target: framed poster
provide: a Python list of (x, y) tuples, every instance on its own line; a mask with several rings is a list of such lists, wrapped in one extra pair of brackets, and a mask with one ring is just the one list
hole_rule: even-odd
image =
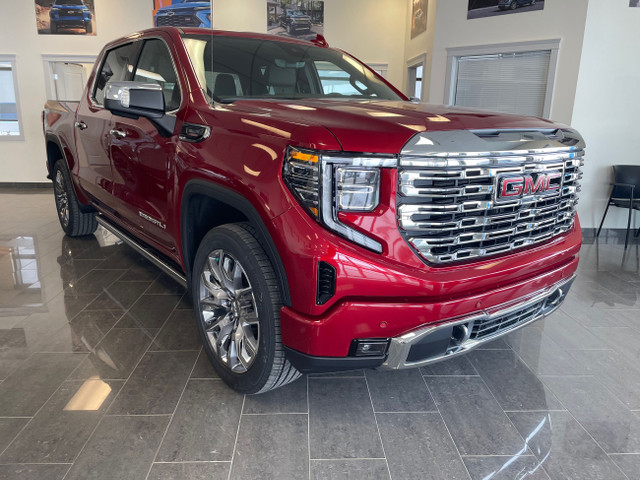
[(188, 27), (212, 28), (212, 0), (153, 0), (153, 26), (165, 26)]
[(629, 0), (629, 7), (640, 7), (640, 0)]
[(324, 1), (306, 0), (267, 0), (267, 29), (268, 33), (282, 36), (286, 36), (308, 40), (316, 38), (317, 34), (324, 35)]
[(544, 9), (545, 0), (468, 0), (468, 13), (467, 18), (472, 19), (516, 13), (521, 13), (542, 10)]
[(411, 39), (426, 31), (427, 25), (427, 4), (428, 0), (414, 0), (412, 1), (411, 32)]
[(79, 35), (96, 35), (95, 0), (35, 0), (35, 9), (37, 28), (39, 34), (56, 34)]

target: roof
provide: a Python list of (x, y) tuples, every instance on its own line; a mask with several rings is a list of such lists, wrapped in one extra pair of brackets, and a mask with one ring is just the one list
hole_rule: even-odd
[(242, 32), (218, 30), (205, 28), (198, 28), (192, 27), (188, 28), (178, 27), (159, 27), (147, 30), (141, 33), (146, 33), (152, 31), (178, 30), (181, 34), (194, 35), (212, 35), (232, 37), (247, 38), (283, 42), (307, 45), (311, 44), (315, 46), (319, 46), (318, 44), (310, 41), (274, 35), (251, 32)]

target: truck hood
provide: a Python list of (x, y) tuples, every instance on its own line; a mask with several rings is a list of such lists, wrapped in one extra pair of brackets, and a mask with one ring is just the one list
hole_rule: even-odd
[(80, 11), (85, 10), (89, 10), (87, 6), (85, 5), (55, 5), (53, 6), (52, 6), (51, 10), (76, 10)]
[(323, 126), (335, 136), (344, 151), (356, 152), (398, 154), (411, 137), (421, 132), (451, 130), (512, 129), (550, 129), (567, 127), (545, 119), (489, 112), (477, 110), (402, 101), (373, 101), (321, 99), (283, 100), (246, 99), (239, 100), (228, 106), (238, 113), (243, 111), (296, 126)]

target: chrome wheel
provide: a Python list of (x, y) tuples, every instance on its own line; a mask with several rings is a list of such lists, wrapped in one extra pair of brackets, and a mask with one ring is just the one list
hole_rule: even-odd
[(55, 178), (54, 187), (55, 200), (57, 209), (61, 224), (66, 228), (69, 224), (69, 201), (67, 193), (65, 189), (63, 175), (61, 170), (57, 170)]
[(202, 272), (198, 291), (200, 316), (209, 344), (220, 362), (235, 373), (246, 373), (254, 362), (258, 352), (260, 333), (259, 321), (252, 287), (242, 266), (230, 253), (220, 249), (209, 253)]

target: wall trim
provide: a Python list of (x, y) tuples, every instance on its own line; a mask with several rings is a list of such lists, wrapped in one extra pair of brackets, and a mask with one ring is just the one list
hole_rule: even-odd
[(55, 98), (55, 82), (51, 70), (51, 63), (54, 62), (79, 63), (95, 63), (97, 59), (97, 55), (77, 55), (69, 54), (71, 55), (57, 54), (42, 54), (43, 66), (47, 99), (51, 100)]
[(17, 116), (18, 118), (18, 125), (20, 130), (20, 134), (15, 136), (0, 136), (0, 140), (5, 141), (25, 141), (25, 128), (23, 120), (20, 98), (20, 84), (18, 79), (17, 66), (17, 55), (13, 54), (0, 54), (0, 62), (4, 63), (8, 63), (11, 65), (14, 91), (15, 95)]
[(53, 182), (0, 182), (0, 189), (53, 189)]
[(405, 69), (406, 81), (405, 85), (407, 96), (411, 98), (414, 94), (414, 92), (411, 92), (410, 84), (411, 80), (409, 73), (409, 69), (418, 65), (422, 64), (423, 66), (422, 90), (421, 93), (422, 101), (425, 101), (425, 94), (424, 96), (426, 81), (427, 83), (427, 52), (422, 53), (413, 57), (406, 61)]

